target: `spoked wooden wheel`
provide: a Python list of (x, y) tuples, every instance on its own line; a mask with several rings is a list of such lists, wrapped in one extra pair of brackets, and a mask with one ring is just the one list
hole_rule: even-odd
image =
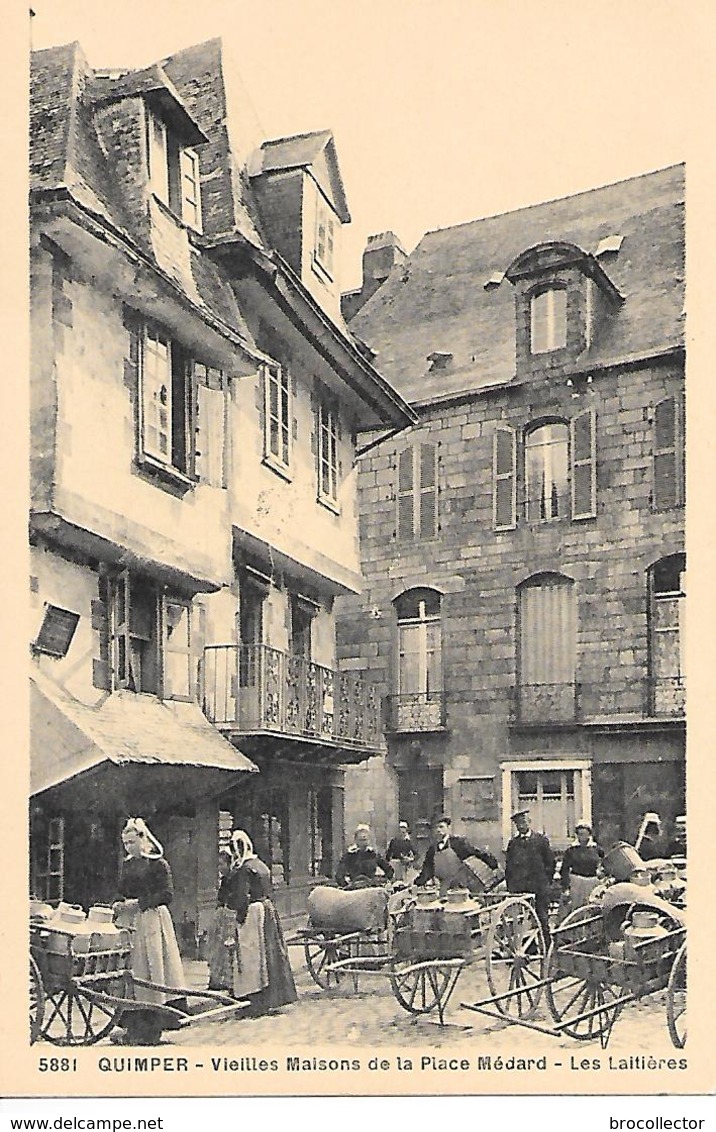
[(29, 1007), (30, 1041), (31, 1045), (37, 1040), (41, 1033), (45, 1008), (45, 993), (39, 967), (31, 955), (29, 973)]
[(497, 1009), (509, 1019), (528, 1019), (533, 1016), (541, 998), (545, 959), (545, 944), (539, 920), (532, 905), (526, 900), (517, 897), (507, 899), (495, 909), (487, 937), (486, 968), (488, 983)]
[[(558, 941), (552, 943), (548, 954), (546, 968), (546, 996), (548, 1007), (561, 1032), (579, 1041), (600, 1040), (605, 1046), (621, 1006), (614, 1003), (622, 996), (621, 989), (613, 984), (611, 967), (608, 961), (597, 954), (580, 957), (561, 955)], [(559, 926), (558, 935), (565, 929), (576, 927), (580, 922), (594, 919), (593, 906), (585, 906), (570, 913)]]
[(686, 941), (678, 951), (671, 969), (667, 987), (667, 1024), (672, 1043), (678, 1049), (685, 1048), (687, 1035), (686, 1016), (687, 974), (686, 959)]
[(99, 1041), (108, 1034), (117, 1023), (120, 1012), (114, 1005), (105, 1005), (89, 999), (85, 996), (81, 988), (73, 984), (68, 988), (64, 988), (47, 995), (44, 1018), (41, 1031), (42, 1038), (57, 1046), (71, 1046), (90, 1045)]
[(348, 959), (351, 953), (349, 945), (338, 940), (316, 938), (305, 942), (304, 949), (306, 961), (310, 974), (319, 987), (326, 989), (337, 986), (341, 978), (341, 974), (330, 969), (337, 961)]
[(393, 994), (402, 1007), (410, 1013), (417, 1014), (427, 1013), (438, 1007), (446, 997), (453, 977), (455, 973), (452, 968), (441, 967), (433, 963), (419, 964), (408, 962), (394, 961), (389, 972), (390, 983)]

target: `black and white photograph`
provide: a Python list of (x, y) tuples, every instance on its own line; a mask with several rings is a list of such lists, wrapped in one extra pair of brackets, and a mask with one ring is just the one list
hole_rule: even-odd
[(691, 1092), (702, 1054), (687, 1041), (687, 927), (692, 821), (686, 756), (692, 622), (686, 528), (692, 425), (711, 409), (686, 380), (692, 290), (686, 270), (693, 90), (713, 57), (693, 49), (699, 18), (670, 3), (303, 2), (107, 4), (33, 0), (27, 17), (29, 202), (28, 551), (29, 706), (25, 960), (30, 993), (18, 1042), (33, 1091), (182, 1094)]

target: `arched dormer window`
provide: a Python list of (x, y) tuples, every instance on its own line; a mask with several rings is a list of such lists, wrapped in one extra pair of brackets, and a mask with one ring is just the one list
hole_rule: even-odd
[(532, 354), (546, 353), (565, 347), (567, 343), (567, 291), (565, 287), (549, 287), (532, 295), (530, 302), (530, 350)]

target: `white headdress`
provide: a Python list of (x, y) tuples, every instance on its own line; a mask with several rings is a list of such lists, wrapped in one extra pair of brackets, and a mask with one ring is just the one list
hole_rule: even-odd
[(236, 829), (231, 836), (231, 846), (235, 865), (239, 866), (248, 860), (256, 856), (250, 836), (244, 830)]
[(128, 819), (122, 832), (135, 832), (143, 841), (142, 856), (149, 858), (161, 858), (163, 855), (163, 847), (156, 837), (152, 834), (143, 818), (139, 817)]

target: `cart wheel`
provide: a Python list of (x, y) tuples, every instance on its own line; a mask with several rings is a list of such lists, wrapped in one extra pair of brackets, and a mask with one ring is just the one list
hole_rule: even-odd
[(54, 1045), (63, 1046), (91, 1045), (99, 1041), (109, 1033), (117, 1023), (121, 1011), (113, 1006), (105, 1006), (89, 1000), (83, 993), (82, 988), (72, 985), (47, 995), (45, 1014), (41, 1032), (41, 1037)]
[(31, 955), (29, 973), (29, 1007), (30, 1041), (32, 1045), (41, 1034), (45, 1007), (45, 993), (40, 971), (33, 957)]
[(687, 973), (686, 956), (686, 941), (678, 951), (671, 969), (667, 987), (667, 1024), (672, 1043), (678, 1049), (685, 1048), (687, 1035), (686, 1018)]
[[(494, 910), (487, 938), (486, 957), (486, 973), (491, 992), (497, 999), (495, 1006), (505, 1017), (516, 1019), (528, 1019), (533, 1016), (541, 998), (545, 958), (545, 944), (539, 920), (531, 904), (520, 898), (508, 898)], [(509, 993), (510, 997), (499, 997)]]
[(393, 994), (402, 1007), (411, 1014), (427, 1014), (440, 1004), (448, 990), (453, 972), (451, 968), (441, 968), (438, 963), (421, 966), (415, 970), (415, 964), (410, 961), (403, 962), (393, 960), (389, 973), (390, 983)]
[[(587, 959), (579, 974), (562, 971), (559, 944), (553, 941), (548, 953), (546, 967), (546, 999), (552, 1017), (560, 1026), (560, 1032), (579, 1041), (601, 1039), (604, 1044), (608, 1038), (620, 1008), (612, 1005), (621, 993), (618, 987), (614, 988), (609, 981), (610, 967), (596, 956)], [(594, 918), (594, 906), (588, 905), (576, 909), (567, 915), (559, 926), (559, 932), (575, 926), (583, 920)], [(604, 1011), (585, 1018), (580, 1016), (604, 1006)]]
[(323, 989), (329, 989), (337, 986), (341, 978), (340, 974), (330, 970), (331, 965), (340, 960), (348, 959), (351, 954), (349, 945), (328, 938), (318, 939), (306, 941), (304, 951), (307, 965), (310, 973), (316, 983)]

